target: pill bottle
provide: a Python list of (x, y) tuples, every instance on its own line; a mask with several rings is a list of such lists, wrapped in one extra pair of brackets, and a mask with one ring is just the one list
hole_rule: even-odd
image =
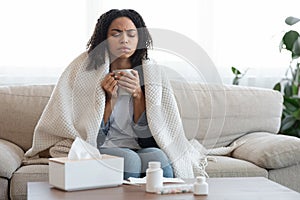
[(194, 184), (194, 195), (208, 195), (208, 185), (206, 181), (206, 178), (203, 176), (197, 176), (196, 179), (197, 179), (195, 183)]
[(161, 163), (159, 162), (155, 162), (153, 161), (148, 163), (148, 168), (146, 171), (146, 192), (154, 193), (156, 192), (156, 188), (159, 188), (163, 186), (163, 171), (161, 168)]

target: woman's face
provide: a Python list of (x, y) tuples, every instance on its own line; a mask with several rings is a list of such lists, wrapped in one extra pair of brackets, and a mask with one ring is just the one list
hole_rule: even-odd
[(133, 55), (137, 47), (138, 41), (138, 34), (137, 29), (134, 24), (129, 18), (125, 17), (121, 17), (114, 20), (113, 20), (109, 27), (107, 36), (108, 46), (110, 54), (114, 59), (117, 58), (128, 58), (132, 55)]

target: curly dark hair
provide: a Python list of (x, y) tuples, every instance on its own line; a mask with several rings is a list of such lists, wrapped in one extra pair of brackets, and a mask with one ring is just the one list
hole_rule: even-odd
[(146, 26), (144, 21), (139, 13), (134, 10), (130, 9), (124, 9), (120, 10), (116, 9), (112, 9), (105, 13), (100, 16), (95, 27), (94, 32), (92, 36), (87, 44), (87, 49), (91, 60), (89, 68), (91, 67), (96, 69), (100, 66), (105, 63), (105, 53), (108, 49), (107, 43), (106, 41), (107, 37), (108, 29), (113, 20), (120, 17), (127, 17), (133, 22), (136, 27), (138, 31), (138, 37), (139, 37), (136, 51), (130, 58), (133, 67), (138, 66), (142, 64), (142, 60), (148, 60), (148, 48), (152, 47), (152, 39), (150, 34)]

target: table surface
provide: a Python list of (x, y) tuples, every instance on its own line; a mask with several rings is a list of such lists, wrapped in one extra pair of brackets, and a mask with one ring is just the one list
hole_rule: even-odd
[[(27, 188), (28, 200), (37, 200), (44, 199), (42, 200), (65, 199), (99, 199), (128, 200), (141, 199), (146, 200), (185, 199), (190, 200), (194, 199), (221, 200), (257, 200), (255, 199), (264, 200), (300, 200), (300, 194), (279, 184), (262, 177), (242, 177), (237, 178), (211, 178), (207, 179), (209, 186), (209, 192), (208, 196), (194, 196), (193, 193), (167, 194), (161, 195), (159, 194), (145, 193), (145, 185), (138, 186), (134, 185), (124, 185), (116, 187), (95, 189), (78, 191), (67, 192), (57, 189), (45, 182), (29, 182)], [(185, 183), (193, 183), (195, 179), (187, 179)]]

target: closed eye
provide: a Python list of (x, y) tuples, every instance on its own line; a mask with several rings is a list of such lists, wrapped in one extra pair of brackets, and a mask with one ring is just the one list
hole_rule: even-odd
[[(112, 36), (114, 37), (118, 37), (122, 35), (123, 33), (123, 31), (121, 30), (115, 29), (110, 30), (112, 31)], [(126, 33), (128, 37), (136, 37), (137, 33), (138, 32), (134, 29), (129, 29), (131, 30), (127, 30)]]
[(122, 31), (117, 29), (112, 29), (111, 32), (113, 37), (117, 37), (121, 35)]
[(112, 34), (113, 37), (117, 37), (121, 35), (121, 33), (116, 33)]
[(135, 37), (137, 35), (135, 34), (128, 34), (129, 37)]
[(131, 37), (135, 37), (136, 35), (136, 30), (132, 29), (127, 31), (126, 31), (128, 36)]

